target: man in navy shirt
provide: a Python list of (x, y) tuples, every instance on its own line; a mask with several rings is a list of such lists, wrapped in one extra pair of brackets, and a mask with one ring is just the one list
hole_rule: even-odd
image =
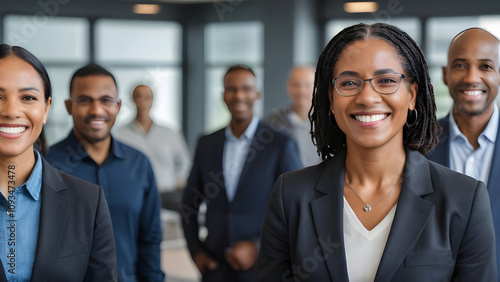
[(67, 138), (51, 147), (46, 159), (55, 167), (73, 175), (102, 186), (109, 208), (115, 237), (119, 279), (121, 281), (164, 281), (164, 275), (161, 269), (161, 259), (160, 246), (162, 235), (159, 215), (160, 201), (152, 168), (147, 158), (138, 151), (113, 139), (110, 132), (122, 103), (117, 97), (117, 86), (113, 75), (98, 65), (88, 65), (76, 71), (71, 80), (70, 87), (70, 99), (65, 101), (67, 111), (73, 117), (74, 127)]

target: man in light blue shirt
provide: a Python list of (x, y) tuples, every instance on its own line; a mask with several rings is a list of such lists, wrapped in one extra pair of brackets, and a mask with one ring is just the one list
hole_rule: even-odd
[(460, 130), (452, 113), (449, 115), (450, 131), (450, 168), (454, 170), (470, 176), (482, 181), (487, 185), (490, 173), (493, 156), (495, 149), (495, 144), (498, 130), (499, 116), (499, 111), (497, 105), (493, 102), (493, 113), (488, 123), (477, 139), (477, 143), (478, 147), (474, 147), (465, 135)]
[[(255, 264), (258, 254), (260, 230), (268, 199), (278, 176), (285, 172), (302, 168), (297, 144), (291, 137), (272, 129), (253, 115), (253, 103), (261, 96), (256, 87), (255, 73), (247, 66), (237, 65), (229, 68), (224, 78), (224, 100), (231, 114), (231, 121), (227, 127), (199, 139), (192, 168), (179, 209), (182, 217), (183, 228), (189, 250), (194, 262), (202, 274), (202, 282), (218, 282), (222, 281), (247, 282), (251, 281)], [(204, 239), (199, 238), (200, 224), (198, 217), (200, 203), (205, 203), (207, 208), (204, 223), (209, 235)]]
[(226, 138), (223, 155), (223, 173), (227, 196), (229, 201), (233, 200), (236, 193), (238, 183), (245, 161), (247, 155), (258, 125), (260, 120), (256, 117), (254, 117), (243, 134), (238, 139), (233, 133), (230, 126), (226, 127), (225, 132)]
[(472, 28), (460, 32), (452, 41), (449, 48), (447, 66), (443, 68), (443, 79), (454, 102), (449, 115), (438, 121), (443, 129), (439, 137), (439, 145), (427, 155), (429, 159), (449, 167), (454, 170), (468, 175), (484, 182), (488, 189), (496, 236), (497, 268), (500, 270), (500, 148), (498, 127), (500, 118), (499, 111), (495, 101), (499, 91), (500, 83), (500, 41), (490, 33), (480, 28)]

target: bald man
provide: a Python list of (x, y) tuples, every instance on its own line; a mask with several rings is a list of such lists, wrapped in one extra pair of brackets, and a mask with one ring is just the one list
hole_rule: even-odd
[(500, 83), (499, 49), (500, 45), (499, 39), (483, 29), (477, 28), (473, 28), (460, 32), (452, 41), (449, 48), (447, 66), (443, 68), (443, 79), (449, 90), (450, 95), (453, 99), (453, 106), (449, 114), (438, 122), (444, 128), (439, 138), (439, 145), (427, 155), (429, 159), (449, 167), (454, 170), (468, 175), (484, 182), (488, 188), (496, 233), (497, 259), (497, 264), (500, 263), (500, 150), (499, 110), (495, 102), (499, 89)]
[(139, 85), (133, 90), (132, 97), (137, 109), (136, 118), (127, 125), (117, 129), (114, 133), (115, 137), (124, 143), (137, 149), (145, 154), (151, 162), (156, 179), (158, 190), (161, 194), (162, 208), (172, 210), (176, 210), (182, 196), (181, 190), (184, 186), (191, 166), (190, 153), (182, 133), (174, 131), (164, 126), (156, 125), (150, 116), (150, 111), (152, 107), (154, 95), (150, 87), (146, 85)]
[(288, 95), (292, 102), (291, 105), (281, 109), (276, 109), (263, 120), (275, 129), (284, 131), (296, 139), (298, 144), (302, 163), (306, 166), (316, 165), (322, 160), (318, 155), (316, 148), (312, 142), (310, 133), (310, 123), (308, 117), (308, 112), (311, 107), (314, 82), (314, 69), (310, 67), (302, 66), (293, 68), (290, 72), (287, 87)]

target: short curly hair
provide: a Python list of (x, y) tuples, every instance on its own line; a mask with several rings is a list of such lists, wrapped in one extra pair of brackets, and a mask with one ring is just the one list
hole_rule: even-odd
[(403, 131), (403, 141), (405, 145), (424, 154), (433, 148), (438, 144), (438, 135), (439, 127), (436, 116), (436, 108), (433, 90), (426, 61), (422, 52), (414, 40), (405, 32), (394, 26), (382, 23), (378, 23), (371, 25), (359, 24), (346, 28), (333, 37), (323, 51), (318, 60), (315, 76), (312, 105), (308, 115), (311, 123), (311, 136), (313, 141), (317, 146), (317, 150), (323, 159), (331, 158), (335, 154), (345, 149), (346, 143), (346, 135), (337, 125), (334, 117), (329, 115), (330, 110), (329, 89), (329, 82), (332, 78), (333, 69), (342, 51), (349, 45), (357, 41), (370, 38), (375, 38), (383, 40), (390, 44), (398, 51), (403, 63), (403, 68), (408, 76), (410, 83), (417, 83), (418, 89), (416, 100), (416, 109), (418, 113), (414, 120), (405, 125)]

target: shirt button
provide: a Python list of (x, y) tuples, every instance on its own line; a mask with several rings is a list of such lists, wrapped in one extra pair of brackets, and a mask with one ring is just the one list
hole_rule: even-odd
[(11, 213), (9, 209), (7, 212), (7, 215), (10, 215)]

